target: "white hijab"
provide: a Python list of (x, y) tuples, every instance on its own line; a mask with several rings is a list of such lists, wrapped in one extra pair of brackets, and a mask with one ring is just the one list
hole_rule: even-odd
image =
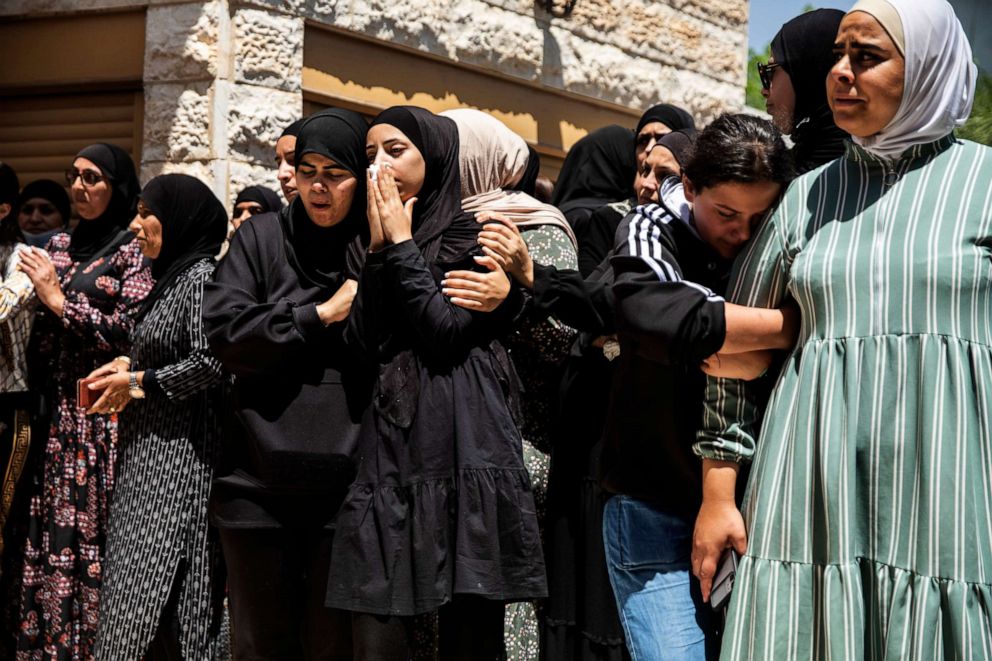
[(439, 113), (455, 121), (459, 136), (459, 162), (463, 211), (470, 212), (493, 211), (505, 215), (519, 227), (531, 227), (543, 225), (553, 225), (563, 230), (576, 248), (577, 243), (573, 230), (558, 208), (544, 203), (523, 192), (503, 190), (518, 183), (526, 170), (529, 154), (526, 142), (496, 118), (484, 112), (472, 109), (454, 109)]
[[(912, 146), (938, 140), (965, 123), (971, 112), (976, 87), (977, 71), (967, 37), (951, 6), (944, 0), (886, 0), (896, 11), (901, 20), (904, 39), (905, 69), (904, 93), (898, 110), (893, 118), (882, 131), (866, 138), (853, 137), (853, 141), (869, 152), (888, 159), (895, 159)], [(856, 4), (851, 11), (865, 11), (885, 26), (883, 19), (873, 13), (870, 2)], [(893, 34), (898, 31), (897, 27), (888, 31)]]

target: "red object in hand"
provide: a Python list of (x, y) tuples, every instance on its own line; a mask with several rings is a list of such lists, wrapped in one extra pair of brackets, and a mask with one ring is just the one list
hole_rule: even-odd
[(98, 379), (96, 378), (89, 379), (83, 378), (77, 380), (77, 405), (82, 408), (88, 410), (93, 406), (103, 393), (105, 389), (92, 390), (87, 386)]

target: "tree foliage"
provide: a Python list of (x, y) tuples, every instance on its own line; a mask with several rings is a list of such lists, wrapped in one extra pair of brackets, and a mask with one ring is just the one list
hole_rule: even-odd
[(959, 137), (987, 145), (992, 146), (992, 76), (985, 74), (979, 79), (973, 109), (967, 123), (957, 131)]
[(761, 93), (761, 84), (756, 66), (757, 62), (766, 62), (771, 55), (770, 44), (766, 46), (761, 54), (749, 48), (748, 66), (747, 71), (746, 105), (765, 111), (765, 105), (764, 99)]

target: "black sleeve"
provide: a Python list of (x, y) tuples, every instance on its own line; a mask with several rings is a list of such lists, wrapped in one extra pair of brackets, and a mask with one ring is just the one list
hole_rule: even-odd
[(521, 306), (518, 293), (511, 289), (511, 296), (492, 313), (473, 312), (455, 305), (441, 293), (439, 285), (415, 243), (411, 240), (384, 248), (385, 270), (382, 286), (388, 288), (415, 335), (414, 343), (425, 357), (440, 361), (457, 360), (473, 347), (504, 334), (510, 329)]
[(697, 365), (720, 348), (724, 342), (726, 330), (724, 300), (705, 287), (682, 279), (681, 270), (675, 257), (677, 253), (670, 228), (639, 212), (632, 212), (622, 222), (618, 231), (614, 256), (611, 260), (615, 281), (612, 287), (616, 303), (616, 323), (622, 351), (631, 351), (644, 358), (670, 365), (679, 364)]
[(203, 326), (211, 351), (229, 371), (237, 375), (263, 374), (283, 370), (287, 361), (297, 358), (310, 342), (317, 342), (327, 338), (328, 329), (320, 320), (314, 303), (300, 304), (285, 298), (272, 301), (265, 300), (264, 287), (266, 274), (274, 267), (266, 259), (253, 223), (246, 223), (233, 236), (228, 253), (217, 267), (212, 280), (204, 286)]
[(580, 273), (587, 277), (594, 272), (612, 250), (614, 238), (619, 222), (622, 216), (608, 204), (596, 210), (576, 231), (576, 237), (578, 244), (578, 265)]
[(562, 322), (582, 332), (598, 335), (608, 335), (614, 332), (612, 276), (608, 261), (604, 260), (587, 278), (578, 271), (566, 269), (558, 269), (553, 266), (534, 264), (534, 283), (531, 315), (536, 318), (553, 316)]
[(377, 361), (379, 344), (382, 334), (380, 329), (382, 293), (382, 279), (385, 266), (385, 251), (368, 252), (358, 278), (358, 288), (349, 313), (344, 331), (344, 340), (350, 347), (367, 360), (373, 362)]

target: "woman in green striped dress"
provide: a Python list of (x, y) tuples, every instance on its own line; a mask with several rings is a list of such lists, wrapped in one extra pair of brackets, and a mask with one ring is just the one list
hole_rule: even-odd
[[(694, 535), (693, 566), (707, 595), (719, 555), (726, 546), (745, 551), (730, 603), (722, 659), (992, 659), (992, 150), (953, 137), (970, 112), (976, 77), (970, 47), (952, 8), (943, 0), (861, 0), (843, 19), (835, 47), (837, 62), (826, 81), (836, 124), (854, 137), (845, 156), (798, 178), (735, 267), (729, 301), (774, 308), (793, 297), (803, 313), (799, 341), (780, 372), (763, 417), (755, 389), (738, 380), (709, 380), (705, 417), (695, 450), (704, 460), (704, 499)], [(741, 519), (732, 499), (737, 467), (754, 459)]]

